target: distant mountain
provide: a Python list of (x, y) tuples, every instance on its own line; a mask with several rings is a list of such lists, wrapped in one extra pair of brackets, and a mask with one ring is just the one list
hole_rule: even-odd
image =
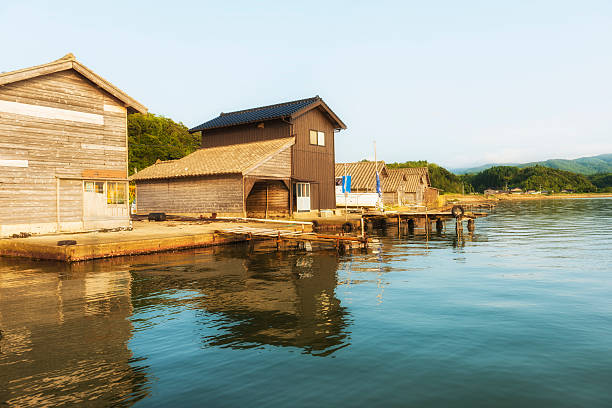
[(572, 172), (585, 175), (590, 175), (600, 173), (612, 173), (612, 154), (604, 154), (596, 156), (579, 158), (574, 160), (560, 159), (554, 159), (543, 161), (518, 164), (516, 163), (492, 164), (488, 164), (476, 167), (453, 169), (451, 171), (456, 174), (471, 174), (478, 173), (489, 168), (499, 166), (514, 166), (522, 168), (538, 165), (550, 168)]

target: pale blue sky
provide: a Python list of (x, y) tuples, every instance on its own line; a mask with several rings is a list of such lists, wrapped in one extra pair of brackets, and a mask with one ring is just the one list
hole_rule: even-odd
[(151, 112), (167, 116), (192, 127), (222, 112), (320, 95), (349, 127), (337, 136), (336, 161), (351, 161), (373, 156), (372, 141), (377, 140), (378, 157), (387, 161), (426, 159), (452, 168), (491, 162), (527, 161), (550, 158), (568, 158), (612, 152), (612, 1), (476, 1), (334, 2), (330, 1), (286, 2), (192, 2), (170, 1), (159, 2), (13, 1), (0, 1), (0, 72), (48, 62), (72, 51), (79, 60), (147, 106)]

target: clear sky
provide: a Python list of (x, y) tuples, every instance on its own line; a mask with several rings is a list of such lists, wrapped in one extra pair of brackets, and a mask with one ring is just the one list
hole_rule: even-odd
[(6, 1), (0, 1), (0, 72), (48, 62), (72, 51), (77, 59), (147, 106), (152, 113), (162, 114), (192, 127), (228, 111), (320, 95), (349, 127), (337, 135), (336, 161), (350, 161), (373, 157), (372, 141), (377, 140), (378, 157), (388, 162), (425, 159), (451, 168), (494, 162), (520, 162), (551, 158), (571, 158), (612, 152), (612, 1), (517, 1), (309, 1), (305, 2), (225, 1), (146, 1)]

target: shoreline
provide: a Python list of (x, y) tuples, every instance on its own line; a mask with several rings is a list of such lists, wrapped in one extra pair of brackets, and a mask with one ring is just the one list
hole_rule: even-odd
[(534, 200), (566, 199), (598, 198), (612, 198), (612, 193), (576, 193), (574, 194), (554, 194), (550, 195), (532, 194), (504, 194), (486, 195), (482, 194), (474, 195), (470, 195), (452, 194), (444, 195), (446, 203), (448, 204), (454, 201), (470, 202), (474, 203), (486, 201), (511, 201)]

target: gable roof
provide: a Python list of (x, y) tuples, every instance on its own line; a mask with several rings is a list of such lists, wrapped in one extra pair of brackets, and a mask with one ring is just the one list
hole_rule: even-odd
[(383, 186), (383, 190), (386, 191), (394, 192), (400, 189), (406, 184), (406, 173), (398, 169), (393, 169), (387, 168), (388, 177), (384, 181)]
[(258, 164), (286, 149), (294, 144), (294, 137), (256, 142), (200, 149), (180, 159), (159, 162), (140, 171), (131, 176), (129, 180), (148, 180), (228, 174), (244, 174)]
[(428, 169), (424, 166), (419, 168), (403, 168), (387, 169), (389, 176), (384, 182), (384, 191), (396, 191), (400, 190), (406, 192), (416, 192), (420, 185), (430, 186)]
[(428, 167), (410, 167), (406, 168), (402, 168), (399, 170), (401, 170), (407, 174), (417, 174), (424, 175), (427, 181), (428, 186), (430, 186), (431, 185)]
[[(346, 174), (351, 176), (351, 190), (362, 190), (375, 192), (376, 190), (375, 162), (365, 161), (367, 162), (339, 163), (335, 163), (335, 172), (337, 178), (345, 175), (345, 166), (346, 164)], [(384, 181), (388, 176), (387, 170), (384, 161), (378, 161), (378, 170), (380, 173), (381, 183), (381, 187), (384, 191)]]
[(77, 60), (73, 54), (70, 53), (59, 59), (45, 64), (3, 73), (0, 73), (0, 86), (19, 81), (30, 79), (35, 77), (72, 69), (79, 73), (93, 83), (125, 104), (128, 109), (133, 112), (147, 113), (147, 108), (106, 80), (92, 71)]
[(319, 96), (315, 97), (254, 108), (226, 113), (222, 113), (217, 117), (204, 123), (190, 129), (189, 132), (194, 132), (250, 123), (260, 122), (268, 120), (284, 118), (294, 118), (312, 109), (319, 107), (327, 114), (338, 129), (346, 129), (346, 125), (341, 121)]

